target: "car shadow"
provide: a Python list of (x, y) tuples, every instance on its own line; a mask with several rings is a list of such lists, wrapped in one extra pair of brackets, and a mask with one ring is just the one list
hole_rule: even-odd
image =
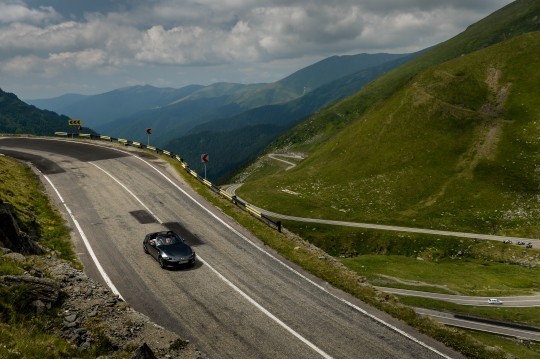
[(167, 222), (162, 224), (166, 229), (171, 230), (177, 233), (182, 237), (183, 237), (188, 244), (195, 247), (204, 244), (204, 241), (203, 241), (196, 235), (192, 233), (180, 223), (178, 222)]
[(200, 268), (204, 265), (203, 264), (201, 261), (198, 260), (197, 259), (193, 265), (182, 266), (166, 267), (162, 269), (173, 272), (182, 271), (182, 272), (186, 271), (187, 272), (199, 269)]

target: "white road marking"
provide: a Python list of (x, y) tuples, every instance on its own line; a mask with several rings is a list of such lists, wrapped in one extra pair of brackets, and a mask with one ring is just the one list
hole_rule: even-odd
[(265, 308), (252, 298), (239, 288), (210, 265), (199, 256), (198, 255), (198, 259), (228, 285), (266, 315), (298, 339), (322, 356), (323, 358), (332, 359), (332, 357), (321, 349), (305, 338), (282, 321)]
[(161, 226), (164, 222), (156, 216), (136, 195), (116, 178), (111, 174), (96, 164), (92, 162), (88, 162), (103, 172), (116, 182), (118, 184), (142, 205), (145, 210), (151, 214), (158, 222)]
[[(200, 255), (198, 255), (198, 259), (204, 264), (229, 286), (266, 315), (293, 335), (311, 348), (324, 358), (328, 359), (332, 359), (332, 357), (316, 346), (291, 328), (252, 298), (224, 276), (207, 262), (202, 259)], [(108, 172), (94, 163), (90, 162), (93, 165), (105, 173), (124, 189), (144, 207), (149, 212), (158, 220), (160, 224), (164, 224), (137, 196), (122, 183)]]
[(124, 299), (111, 280), (101, 265), (92, 248), (86, 236), (79, 223), (68, 206), (59, 192), (50, 179), (46, 175), (42, 174), (43, 176), (51, 186), (66, 209), (68, 213), (76, 227), (84, 243), (87, 250), (94, 262), (98, 270), (102, 277), (113, 293), (123, 300)]

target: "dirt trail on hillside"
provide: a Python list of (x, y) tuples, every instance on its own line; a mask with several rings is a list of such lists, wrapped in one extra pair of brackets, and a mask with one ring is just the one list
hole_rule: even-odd
[(443, 184), (438, 192), (419, 204), (419, 207), (427, 207), (432, 205), (446, 193), (448, 186), (457, 180), (464, 179), (472, 179), (474, 171), (481, 160), (495, 158), (504, 122), (504, 107), (510, 87), (510, 83), (500, 85), (500, 81), (502, 73), (499, 69), (492, 67), (487, 70), (485, 82), (490, 90), (490, 99), (479, 110), (479, 112), (485, 120), (484, 125), (479, 129), (479, 133), (476, 136), (476, 141), (470, 146), (469, 150), (462, 155), (456, 167), (457, 175), (448, 180)]

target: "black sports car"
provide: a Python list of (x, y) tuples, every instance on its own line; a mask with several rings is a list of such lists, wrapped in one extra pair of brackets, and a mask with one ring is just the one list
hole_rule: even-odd
[(162, 268), (170, 266), (187, 266), (195, 264), (196, 253), (189, 245), (185, 243), (184, 239), (176, 233), (172, 231), (161, 231), (161, 232), (148, 233), (143, 241), (143, 248), (145, 253), (149, 254), (157, 260)]

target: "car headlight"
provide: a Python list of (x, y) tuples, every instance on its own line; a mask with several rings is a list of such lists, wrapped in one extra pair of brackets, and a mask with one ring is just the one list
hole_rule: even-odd
[(162, 258), (166, 260), (170, 260), (171, 259), (168, 255), (164, 254), (162, 254)]

